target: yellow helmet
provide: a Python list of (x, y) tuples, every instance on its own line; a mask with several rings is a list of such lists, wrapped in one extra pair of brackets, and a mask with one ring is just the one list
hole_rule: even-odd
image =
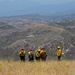
[(60, 48), (60, 46), (57, 47)]
[(42, 50), (38, 49), (38, 53), (39, 52)]

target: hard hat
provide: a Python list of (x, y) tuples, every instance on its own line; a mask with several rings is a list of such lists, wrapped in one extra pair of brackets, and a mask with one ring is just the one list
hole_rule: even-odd
[(41, 50), (44, 50), (44, 47), (42, 47)]
[(40, 52), (40, 49), (38, 49), (38, 52)]
[(24, 50), (24, 48), (21, 48), (21, 50)]
[(60, 48), (60, 46), (57, 47)]
[(32, 48), (30, 48), (30, 51), (32, 51)]

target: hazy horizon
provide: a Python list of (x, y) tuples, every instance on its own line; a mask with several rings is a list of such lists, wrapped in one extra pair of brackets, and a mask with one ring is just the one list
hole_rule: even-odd
[(50, 15), (58, 13), (70, 13), (75, 12), (74, 8), (75, 10), (75, 1), (73, 0), (68, 0), (70, 1), (66, 0), (20, 0), (22, 1), (18, 0), (20, 1), (16, 0), (0, 0), (0, 11), (1, 9), (0, 13), (0, 17), (9, 16), (23, 15), (26, 14), (37, 14), (35, 13), (45, 15)]

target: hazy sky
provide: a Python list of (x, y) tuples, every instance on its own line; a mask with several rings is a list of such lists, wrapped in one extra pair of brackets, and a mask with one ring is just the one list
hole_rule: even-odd
[(64, 3), (71, 2), (75, 1), (75, 0), (0, 0), (0, 4), (4, 2), (10, 2), (8, 3), (13, 2), (11, 3), (18, 2), (22, 2), (20, 3), (25, 2), (29, 2), (36, 3), (36, 2), (44, 4), (57, 4)]
[(43, 4), (58, 4), (62, 3), (71, 2), (75, 1), (75, 0), (29, 0), (29, 1), (42, 3)]
[(60, 12), (72, 10), (75, 8), (75, 0), (0, 0), (0, 17), (3, 16), (10, 16), (17, 15), (30, 14), (34, 13), (45, 14), (50, 14)]

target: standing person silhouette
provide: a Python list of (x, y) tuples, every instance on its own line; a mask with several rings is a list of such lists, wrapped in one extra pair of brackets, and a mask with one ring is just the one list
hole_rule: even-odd
[(60, 46), (58, 46), (57, 54), (58, 58), (58, 61), (62, 60), (61, 59), (62, 53), (62, 49), (61, 51)]

